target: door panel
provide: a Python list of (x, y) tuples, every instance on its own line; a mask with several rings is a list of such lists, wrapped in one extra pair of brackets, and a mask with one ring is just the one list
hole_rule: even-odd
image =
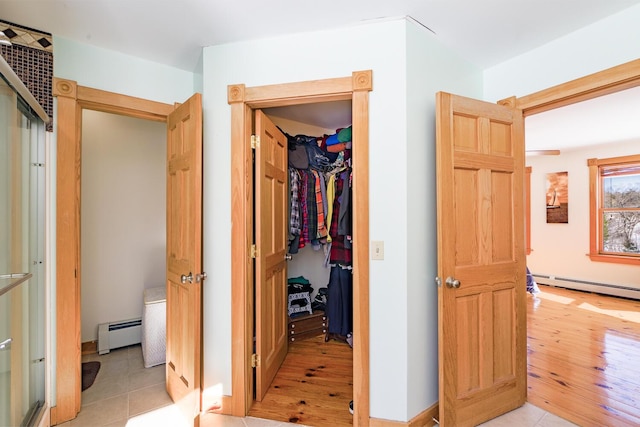
[(287, 252), (286, 230), (288, 191), (287, 138), (260, 110), (256, 110), (255, 115), (256, 135), (260, 137), (255, 154), (256, 164), (255, 169), (256, 185), (255, 198), (256, 238), (258, 254), (256, 260), (256, 347), (260, 362), (256, 368), (256, 400), (261, 401), (287, 354), (287, 272), (285, 256)]
[(519, 110), (444, 93), (437, 93), (437, 206), (439, 222), (438, 233), (438, 275), (444, 281), (438, 290), (439, 320), (440, 425), (461, 427), (476, 425), (522, 405), (526, 398), (526, 286), (524, 240), (524, 142), (522, 114)]
[[(202, 281), (198, 275), (202, 270), (202, 113), (200, 94), (195, 94), (167, 117), (167, 154), (168, 158), (167, 183), (167, 346), (166, 385), (168, 393), (190, 422), (196, 420), (200, 411), (201, 345), (201, 311)], [(183, 274), (192, 278), (182, 281)]]

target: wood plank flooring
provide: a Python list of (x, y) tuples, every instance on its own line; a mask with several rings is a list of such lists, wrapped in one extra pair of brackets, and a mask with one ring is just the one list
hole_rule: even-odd
[[(621, 427), (640, 426), (640, 301), (631, 300), (540, 285), (541, 293), (527, 298), (528, 312), (528, 401), (537, 407), (585, 427)], [(289, 353), (263, 401), (254, 403), (249, 415), (256, 417), (315, 426), (352, 426), (352, 417), (347, 408), (352, 396), (352, 349), (345, 344), (337, 341), (324, 342), (323, 336), (311, 339), (290, 343)]]
[(311, 426), (352, 426), (352, 417), (347, 406), (352, 399), (353, 380), (352, 363), (352, 349), (345, 343), (332, 340), (325, 342), (323, 334), (316, 337), (289, 343), (289, 350), (284, 362), (277, 374), (262, 402), (254, 402), (249, 414), (250, 416)]
[(541, 292), (534, 298), (528, 295), (528, 401), (532, 404), (581, 426), (622, 426), (640, 426), (640, 302), (631, 300), (540, 285)]

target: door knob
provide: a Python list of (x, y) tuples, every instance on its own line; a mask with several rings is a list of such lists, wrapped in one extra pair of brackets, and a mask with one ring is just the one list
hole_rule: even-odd
[(8, 338), (1, 342), (0, 343), (0, 350), (8, 350), (10, 349), (10, 345), (12, 341), (12, 338)]
[(445, 283), (447, 287), (456, 289), (460, 287), (460, 281), (450, 276), (446, 278)]
[(288, 261), (292, 260), (292, 255), (290, 254), (285, 254), (284, 258), (285, 258), (286, 261)]
[(193, 283), (193, 276), (191, 272), (187, 275), (181, 275), (181, 283), (184, 284), (189, 283)]
[(198, 274), (196, 274), (196, 283), (198, 283), (206, 279), (207, 277), (207, 273), (203, 271), (202, 273)]

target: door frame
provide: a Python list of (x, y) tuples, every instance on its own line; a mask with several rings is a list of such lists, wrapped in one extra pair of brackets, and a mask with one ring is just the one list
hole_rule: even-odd
[(348, 77), (251, 87), (240, 84), (228, 86), (228, 102), (231, 108), (231, 237), (232, 329), (232, 415), (245, 416), (250, 409), (253, 399), (253, 377), (251, 363), (253, 347), (254, 297), (254, 262), (250, 255), (250, 247), (254, 243), (253, 180), (252, 151), (250, 141), (252, 132), (253, 110), (257, 109), (342, 100), (352, 100), (352, 127), (354, 146), (352, 153), (353, 165), (353, 205), (366, 207), (353, 216), (353, 303), (354, 340), (353, 345), (353, 374), (354, 426), (369, 426), (369, 184), (369, 93), (372, 89), (372, 70), (354, 72)]
[(521, 97), (511, 97), (499, 100), (498, 104), (510, 106), (522, 110), (525, 118), (529, 116), (576, 103), (638, 86), (640, 86), (640, 58), (632, 61), (594, 73)]
[(76, 417), (81, 408), (81, 254), (80, 250), (81, 208), (80, 194), (81, 184), (82, 117), (82, 109), (92, 110), (166, 123), (167, 116), (175, 109), (173, 105), (152, 101), (81, 86), (74, 81), (53, 77), (53, 95), (57, 101), (56, 134), (57, 138), (56, 203), (56, 344), (56, 406), (51, 408), (51, 425), (58, 424)]

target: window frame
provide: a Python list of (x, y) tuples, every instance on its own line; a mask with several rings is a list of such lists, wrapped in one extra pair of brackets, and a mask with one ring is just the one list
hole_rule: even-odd
[(603, 205), (603, 194), (602, 177), (600, 173), (600, 168), (604, 166), (608, 167), (632, 164), (638, 164), (640, 167), (640, 154), (600, 159), (592, 158), (587, 160), (587, 164), (589, 168), (589, 188), (590, 210), (590, 245), (589, 256), (592, 261), (625, 264), (640, 265), (640, 254), (631, 254), (627, 255), (618, 253), (613, 254), (609, 253), (605, 253), (601, 250), (603, 239), (602, 219)]

